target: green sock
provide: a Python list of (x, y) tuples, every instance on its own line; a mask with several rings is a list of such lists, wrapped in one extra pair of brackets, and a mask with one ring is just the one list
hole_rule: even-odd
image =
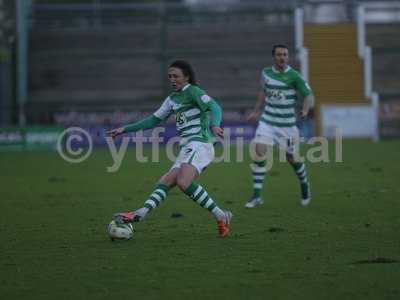
[(144, 207), (149, 209), (149, 211), (157, 207), (164, 201), (167, 196), (167, 195), (169, 188), (167, 185), (162, 184), (158, 184), (155, 188), (155, 189), (151, 194), (144, 204)]
[(308, 182), (307, 175), (304, 163), (295, 163), (292, 165), (295, 172), (298, 178), (301, 183), (306, 183)]
[(257, 198), (261, 197), (261, 193), (263, 185), (263, 183), (266, 173), (266, 162), (265, 160), (263, 161), (258, 161), (260, 162), (253, 161), (253, 162), (250, 166), (252, 171), (253, 183), (253, 198)]
[(183, 192), (187, 195), (194, 201), (198, 203), (201, 207), (205, 208), (211, 212), (216, 218), (216, 219), (220, 219), (224, 217), (225, 213), (220, 209), (214, 201), (208, 194), (204, 188), (200, 185), (194, 182)]

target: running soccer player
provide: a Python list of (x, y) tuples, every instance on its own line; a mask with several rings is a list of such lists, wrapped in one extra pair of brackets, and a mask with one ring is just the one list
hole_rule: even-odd
[[(114, 220), (125, 223), (136, 222), (144, 219), (149, 212), (164, 202), (170, 189), (177, 186), (188, 196), (202, 207), (211, 212), (217, 221), (219, 235), (224, 238), (230, 234), (230, 222), (233, 215), (230, 211), (225, 211), (218, 207), (216, 203), (202, 186), (194, 181), (199, 175), (214, 159), (214, 148), (212, 142), (212, 134), (219, 137), (223, 138), (223, 130), (220, 126), (222, 112), (220, 106), (203, 90), (196, 85), (195, 74), (190, 64), (185, 61), (178, 60), (169, 65), (168, 76), (173, 91), (165, 100), (157, 111), (152, 115), (138, 122), (114, 129), (107, 133), (113, 138), (124, 133), (154, 128), (173, 113), (176, 117), (176, 127), (181, 138), (180, 143), (180, 151), (176, 160), (169, 171), (161, 177), (156, 187), (145, 202), (143, 207), (131, 212), (118, 213), (114, 215)], [(209, 121), (209, 112), (211, 117)]]
[(294, 170), (300, 182), (301, 196), (300, 203), (304, 206), (308, 205), (311, 200), (311, 196), (310, 185), (307, 176), (305, 164), (301, 162), (297, 162), (294, 155), (299, 141), (299, 131), (295, 124), (296, 122), (295, 108), (297, 100), (297, 93), (301, 94), (304, 98), (303, 106), (300, 112), (300, 117), (304, 119), (308, 114), (310, 109), (314, 102), (314, 97), (311, 89), (307, 82), (301, 77), (299, 73), (288, 65), (289, 57), (288, 47), (285, 45), (274, 45), (272, 49), (273, 66), (262, 70), (261, 77), (261, 90), (259, 91), (255, 107), (253, 111), (248, 118), (249, 121), (259, 120), (257, 129), (255, 135), (255, 152), (256, 156), (251, 165), (253, 181), (253, 195), (244, 206), (247, 208), (253, 208), (262, 204), (263, 200), (261, 194), (264, 178), (266, 174), (266, 154), (269, 146), (276, 144), (286, 152), (286, 158)]

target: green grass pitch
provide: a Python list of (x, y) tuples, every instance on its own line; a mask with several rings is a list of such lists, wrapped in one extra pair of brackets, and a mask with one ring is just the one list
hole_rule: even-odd
[[(299, 186), (293, 172), (287, 164), (277, 163), (267, 177), (264, 192), (265, 205), (257, 209), (247, 211), (243, 206), (251, 192), (251, 181), (247, 158), (244, 163), (214, 163), (198, 180), (222, 208), (233, 210), (232, 235), (226, 239), (218, 239), (215, 221), (211, 215), (177, 190), (172, 191), (164, 204), (143, 222), (136, 225), (134, 238), (126, 242), (111, 242), (106, 235), (105, 226), (116, 211), (139, 208), (162, 173), (168, 170), (171, 163), (165, 159), (158, 163), (139, 163), (135, 161), (134, 148), (127, 153), (120, 170), (115, 173), (107, 173), (105, 168), (113, 163), (107, 150), (96, 150), (86, 162), (74, 165), (66, 163), (54, 152), (14, 153), (0, 153), (0, 299), (247, 299), (400, 299), (400, 194), (399, 141), (385, 141), (376, 144), (368, 141), (346, 141), (343, 145), (343, 163), (320, 163), (307, 165), (313, 193), (312, 203), (306, 209), (299, 205)], [(171, 218), (175, 212), (183, 215), (178, 218)]]

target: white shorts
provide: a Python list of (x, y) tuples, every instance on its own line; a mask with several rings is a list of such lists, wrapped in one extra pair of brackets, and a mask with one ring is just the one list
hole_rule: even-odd
[(175, 162), (171, 168), (172, 169), (176, 168), (180, 168), (182, 164), (186, 163), (191, 165), (195, 167), (199, 174), (211, 163), (214, 159), (215, 154), (213, 144), (209, 143), (206, 143), (195, 141), (190, 142), (181, 149)]
[(288, 127), (279, 127), (266, 124), (263, 122), (259, 122), (255, 135), (253, 142), (258, 143), (270, 145), (278, 145), (280, 149), (284, 150), (290, 154), (294, 154), (297, 149), (296, 147), (299, 145), (300, 137), (298, 128), (296, 126)]

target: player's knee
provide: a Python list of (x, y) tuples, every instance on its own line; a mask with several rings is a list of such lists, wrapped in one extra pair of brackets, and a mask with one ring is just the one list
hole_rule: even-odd
[(266, 146), (261, 144), (257, 144), (255, 150), (255, 152), (258, 158), (264, 158), (266, 156), (267, 148)]
[(175, 186), (176, 182), (174, 178), (169, 178), (171, 177), (164, 178), (164, 177), (159, 180), (159, 183), (167, 186), (171, 188), (171, 187)]
[(184, 177), (185, 176), (178, 175), (176, 179), (176, 183), (179, 188), (183, 191), (184, 191), (190, 186), (191, 182), (188, 178)]
[(168, 173), (160, 178), (159, 183), (166, 185), (170, 187), (172, 187), (176, 185), (177, 174), (175, 173)]

